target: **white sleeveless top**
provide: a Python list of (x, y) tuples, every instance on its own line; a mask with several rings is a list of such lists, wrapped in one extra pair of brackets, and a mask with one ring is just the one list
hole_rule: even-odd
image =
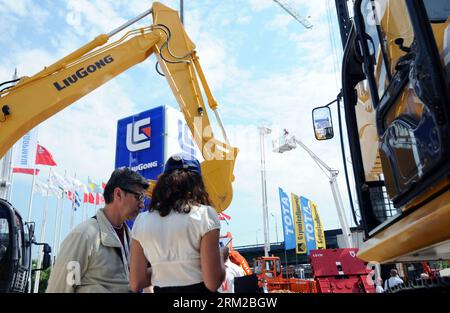
[(180, 213), (172, 211), (168, 216), (161, 217), (158, 212), (144, 212), (138, 215), (134, 223), (132, 231), (132, 238), (138, 241), (141, 245), (147, 260), (151, 263), (152, 269), (152, 285), (161, 287), (176, 286), (184, 286), (199, 283), (203, 281), (200, 261), (200, 242), (202, 237), (208, 232), (215, 229), (220, 229), (220, 224), (217, 213), (212, 207), (203, 205), (192, 207), (190, 213)]

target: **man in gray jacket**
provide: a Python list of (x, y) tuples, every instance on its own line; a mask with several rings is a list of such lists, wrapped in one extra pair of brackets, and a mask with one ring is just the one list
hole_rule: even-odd
[(106, 293), (111, 292), (129, 292), (129, 246), (131, 238), (129, 229), (125, 222), (129, 219), (134, 219), (144, 205), (145, 196), (144, 192), (149, 186), (148, 182), (138, 173), (126, 168), (120, 168), (113, 172), (104, 189), (105, 207), (98, 210), (95, 216), (82, 223), (70, 232), (63, 242), (50, 276), (46, 292), (70, 293), (75, 292), (85, 293), (90, 292)]

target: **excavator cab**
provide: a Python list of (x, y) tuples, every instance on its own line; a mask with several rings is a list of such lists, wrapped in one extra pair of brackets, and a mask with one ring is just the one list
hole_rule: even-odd
[(10, 203), (0, 198), (0, 293), (19, 292), (26, 292), (28, 282), (31, 271), (31, 248), (32, 244), (40, 245), (44, 245), (44, 259), (42, 268), (36, 270), (45, 270), (51, 265), (51, 257), (50, 255), (51, 249), (49, 245), (44, 243), (36, 243), (34, 237), (34, 223), (24, 223), (20, 214)]
[[(365, 241), (358, 254), (361, 259), (383, 263), (448, 259), (450, 255), (448, 240), (450, 236), (449, 220), (450, 179), (450, 99), (449, 88), (450, 84), (448, 52), (449, 48), (450, 16), (448, 1), (442, 0), (431, 1), (389, 0), (383, 2), (368, 0), (353, 0), (353, 18), (350, 20), (347, 0), (335, 0), (344, 51), (342, 63), (342, 90), (337, 100), (339, 117), (340, 113), (339, 99), (343, 98), (346, 135), (352, 161), (352, 167), (361, 220), (357, 221), (354, 213), (355, 224), (360, 223), (365, 233)], [(326, 112), (323, 107), (313, 110), (314, 130), (320, 129), (319, 139), (326, 138), (325, 127), (316, 126), (321, 119), (319, 112)]]

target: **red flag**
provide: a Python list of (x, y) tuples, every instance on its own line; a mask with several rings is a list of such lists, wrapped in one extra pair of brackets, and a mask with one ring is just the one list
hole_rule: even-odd
[(94, 195), (91, 193), (89, 193), (88, 199), (88, 203), (93, 204), (95, 203)]
[(36, 160), (36, 164), (46, 165), (51, 166), (55, 166), (57, 165), (52, 156), (48, 150), (42, 146), (38, 144), (37, 147)]
[(83, 203), (88, 203), (89, 201), (89, 197), (87, 193), (84, 193), (83, 196)]
[(106, 183), (102, 182), (102, 188), (105, 189), (106, 185)]
[(219, 214), (219, 220), (226, 220), (224, 221), (229, 220), (232, 218), (230, 216), (222, 212), (220, 213)]
[[(34, 175), (33, 174), (34, 169), (30, 168), (13, 168), (13, 173), (18, 173)], [(35, 175), (38, 175), (40, 170), (39, 169), (35, 169)]]
[(97, 193), (95, 199), (95, 205), (104, 204), (105, 202), (103, 195), (101, 193)]
[(73, 202), (75, 199), (74, 195), (71, 191), (67, 191), (66, 194), (69, 200)]

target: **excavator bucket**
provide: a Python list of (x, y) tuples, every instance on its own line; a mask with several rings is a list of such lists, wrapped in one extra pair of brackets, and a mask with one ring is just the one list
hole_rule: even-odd
[(224, 211), (230, 204), (233, 196), (232, 183), (234, 179), (233, 171), (234, 167), (234, 160), (209, 160), (201, 163), (202, 176), (207, 190), (214, 207), (218, 213)]

